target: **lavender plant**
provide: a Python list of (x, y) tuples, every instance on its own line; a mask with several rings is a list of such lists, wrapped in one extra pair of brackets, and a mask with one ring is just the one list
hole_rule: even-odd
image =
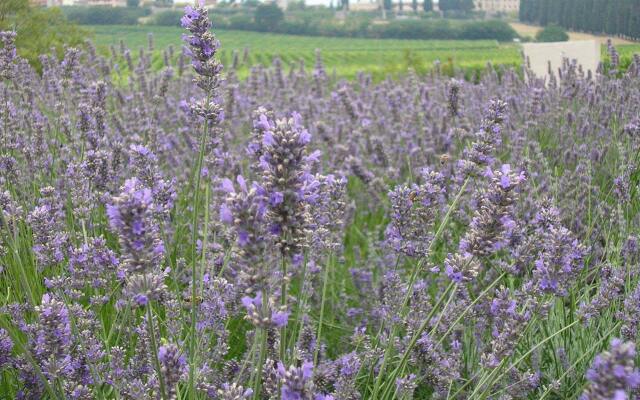
[(462, 75), (446, 76), (438, 65), (425, 76), (412, 72), (376, 83), (365, 71), (352, 81), (334, 79), (324, 68), (320, 51), (308, 74), (303, 64), (276, 57), (270, 66), (254, 66), (245, 80), (238, 75), (238, 53), (225, 74), (205, 5), (187, 6), (181, 25), (187, 30), (183, 52), (170, 49), (161, 54), (162, 70), (154, 69), (155, 44), (134, 52), (123, 43), (106, 54), (89, 45), (41, 56), (41, 74), (16, 53), (14, 32), (0, 32), (0, 392), (3, 399), (281, 399), (285, 400), (428, 399), (631, 399), (637, 397), (639, 382), (634, 345), (640, 324), (639, 227), (640, 140), (639, 129), (640, 77), (636, 63), (625, 72), (611, 43), (611, 69), (588, 73), (568, 61), (545, 83), (528, 70), (486, 68), (471, 84)]

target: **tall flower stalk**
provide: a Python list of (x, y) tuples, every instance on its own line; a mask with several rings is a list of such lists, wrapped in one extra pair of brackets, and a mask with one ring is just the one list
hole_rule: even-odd
[[(207, 10), (204, 6), (204, 2), (200, 0), (195, 7), (189, 6), (185, 7), (185, 13), (181, 20), (181, 26), (189, 31), (191, 35), (185, 35), (184, 39), (188, 47), (188, 53), (192, 59), (192, 66), (196, 74), (194, 81), (199, 88), (203, 90), (205, 97), (198, 101), (191, 101), (190, 109), (193, 116), (201, 118), (203, 126), (199, 144), (199, 150), (194, 171), (194, 181), (192, 231), (191, 256), (192, 260), (191, 299), (191, 330), (189, 344), (190, 353), (189, 388), (193, 388), (195, 378), (194, 373), (196, 337), (197, 311), (196, 299), (197, 295), (197, 284), (200, 280), (198, 270), (197, 240), (201, 198), (201, 183), (203, 172), (203, 164), (211, 127), (218, 123), (222, 116), (222, 108), (214, 101), (221, 81), (222, 64), (215, 58), (219, 43), (212, 32)], [(206, 246), (202, 246), (201, 262), (203, 263)], [(205, 242), (208, 232), (204, 232)], [(209, 225), (205, 220), (205, 226)]]
[[(272, 121), (262, 118), (262, 121), (269, 126), (264, 131), (262, 138), (263, 153), (259, 161), (262, 173), (265, 196), (268, 200), (267, 217), (270, 231), (274, 238), (281, 255), (281, 305), (286, 306), (287, 298), (288, 264), (293, 260), (301, 260), (304, 249), (308, 246), (310, 221), (309, 202), (315, 195), (315, 191), (318, 184), (314, 176), (310, 172), (310, 165), (319, 154), (307, 155), (307, 149), (311, 136), (301, 123), (301, 116), (295, 113), (289, 118)], [(286, 342), (285, 337), (281, 337), (282, 345)]]

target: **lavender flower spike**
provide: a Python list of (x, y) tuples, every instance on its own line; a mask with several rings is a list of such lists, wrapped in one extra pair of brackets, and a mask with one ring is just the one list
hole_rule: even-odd
[(591, 368), (586, 372), (586, 377), (589, 382), (587, 387), (580, 398), (580, 400), (624, 400), (629, 399), (630, 391), (637, 389), (640, 385), (640, 373), (635, 366), (634, 362), (636, 354), (635, 350), (635, 346), (633, 342), (623, 342), (619, 339), (612, 339), (610, 350), (602, 353), (595, 358)]
[(161, 367), (161, 371), (167, 391), (168, 397), (172, 399), (176, 397), (177, 390), (176, 386), (186, 375), (188, 368), (185, 356), (179, 352), (178, 345), (172, 344), (167, 344), (169, 345), (161, 346), (158, 350), (158, 358)]
[(278, 363), (277, 372), (282, 384), (281, 391), (281, 400), (309, 400), (313, 399), (312, 393), (313, 381), (312, 383), (313, 369), (313, 362), (306, 361), (300, 367), (290, 366), (287, 370), (282, 363)]
[(221, 82), (221, 73), (223, 66), (215, 57), (217, 51), (220, 45), (218, 41), (210, 30), (211, 26), (207, 10), (201, 0), (196, 7), (189, 6), (185, 7), (185, 13), (181, 20), (181, 26), (192, 34), (186, 35), (182, 38), (188, 46), (187, 52), (191, 56), (193, 68), (197, 75), (193, 81), (206, 93), (207, 98), (191, 104), (191, 112), (208, 120), (217, 120), (222, 114), (222, 110), (219, 105), (211, 100)]
[(107, 205), (107, 212), (110, 226), (118, 235), (124, 257), (125, 269), (130, 272), (140, 272), (158, 266), (164, 254), (164, 246), (159, 234), (157, 222), (154, 218), (155, 210), (151, 188), (144, 187), (137, 178), (131, 178), (126, 181), (120, 194), (112, 199), (112, 203)]
[(268, 199), (268, 207), (267, 217), (271, 225), (270, 230), (277, 238), (277, 243), (283, 255), (295, 255), (308, 245), (310, 217), (309, 212), (309, 204), (315, 199), (318, 183), (314, 176), (309, 172), (310, 166), (319, 155), (317, 152), (307, 156), (307, 146), (311, 139), (311, 134), (301, 125), (301, 115), (294, 113), (290, 118), (269, 122), (270, 129), (265, 131), (262, 140), (264, 152), (260, 159), (260, 165), (263, 170), (263, 178), (265, 195)]
[(158, 223), (156, 219), (156, 208), (151, 189), (142, 185), (138, 178), (131, 178), (126, 181), (120, 194), (112, 199), (112, 203), (107, 205), (107, 213), (111, 229), (118, 234), (123, 257), (122, 269), (119, 273), (126, 281), (125, 296), (139, 306), (146, 306), (150, 300), (159, 300), (163, 298), (166, 290), (164, 283), (165, 272), (160, 270), (160, 266), (165, 253), (164, 244), (161, 238)]
[(16, 49), (15, 42), (16, 33), (11, 31), (4, 31), (0, 33), (0, 43), (1, 41), (3, 46), (0, 50), (0, 79), (10, 79), (13, 75), (13, 63), (17, 57), (16, 53)]

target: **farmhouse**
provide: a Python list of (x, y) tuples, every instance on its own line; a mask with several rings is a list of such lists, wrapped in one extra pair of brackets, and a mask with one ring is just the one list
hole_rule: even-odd
[(474, 0), (475, 9), (480, 11), (484, 11), (490, 14), (519, 12), (520, 0)]

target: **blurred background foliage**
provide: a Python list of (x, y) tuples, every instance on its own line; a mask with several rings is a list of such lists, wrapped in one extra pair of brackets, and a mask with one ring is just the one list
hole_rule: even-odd
[(39, 70), (40, 66), (39, 54), (47, 54), (53, 49), (59, 57), (62, 53), (65, 45), (72, 46), (77, 46), (90, 36), (89, 32), (69, 22), (59, 8), (43, 8), (30, 6), (28, 0), (0, 0), (0, 30), (12, 30), (18, 33), (16, 41), (19, 54), (26, 59)]

